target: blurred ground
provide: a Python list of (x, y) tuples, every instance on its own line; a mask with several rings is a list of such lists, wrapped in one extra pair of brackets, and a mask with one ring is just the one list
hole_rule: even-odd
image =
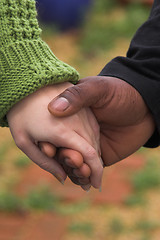
[[(0, 136), (0, 240), (28, 240), (32, 239), (37, 240), (87, 240), (91, 239), (96, 240), (160, 240), (160, 234), (160, 162), (159, 160), (160, 152), (159, 148), (152, 150), (142, 148), (135, 154), (121, 162), (111, 167), (105, 169), (101, 194), (93, 189), (87, 194), (78, 187), (73, 185), (68, 179), (64, 186), (59, 183), (49, 174), (40, 169), (16, 148), (8, 129), (0, 129)], [(44, 32), (43, 37), (47, 42), (57, 57), (66, 62), (74, 66), (80, 73), (81, 77), (98, 74), (105, 64), (114, 57), (118, 55), (125, 55), (131, 38), (139, 25), (148, 17), (149, 9), (140, 5), (130, 5), (126, 8), (108, 3), (105, 10), (102, 2), (89, 14), (86, 23), (81, 30), (67, 33), (60, 33), (56, 30), (43, 26)]]

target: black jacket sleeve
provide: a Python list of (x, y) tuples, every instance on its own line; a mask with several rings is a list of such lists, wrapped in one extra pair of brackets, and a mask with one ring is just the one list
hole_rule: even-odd
[(152, 9), (150, 15), (148, 19), (138, 30), (132, 40), (126, 57), (122, 57), (120, 56), (115, 58), (110, 62), (106, 65), (99, 75), (104, 76), (111, 76), (119, 78), (127, 82), (133, 86), (140, 93), (147, 105), (153, 115), (157, 128), (151, 139), (147, 142), (145, 146), (150, 147), (155, 147), (160, 145), (160, 0), (155, 0), (153, 4)]

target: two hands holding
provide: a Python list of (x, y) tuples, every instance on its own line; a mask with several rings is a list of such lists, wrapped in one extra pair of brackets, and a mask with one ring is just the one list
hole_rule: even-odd
[(55, 176), (59, 181), (63, 183), (68, 175), (72, 182), (79, 185), (85, 190), (89, 190), (91, 186), (97, 188), (101, 187), (103, 168), (113, 164), (125, 158), (133, 153), (146, 143), (153, 134), (155, 129), (155, 124), (151, 114), (138, 91), (126, 82), (118, 78), (103, 76), (96, 76), (94, 77), (88, 77), (81, 80), (74, 86), (68, 83), (47, 86), (38, 90), (34, 93), (21, 100), (20, 102), (14, 105), (7, 115), (9, 126), (13, 137), (18, 147), (34, 162), (42, 168)]

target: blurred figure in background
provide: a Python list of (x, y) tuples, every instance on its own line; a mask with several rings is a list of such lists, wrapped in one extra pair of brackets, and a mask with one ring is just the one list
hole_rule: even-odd
[(42, 0), (38, 0), (38, 5), (37, 3), (39, 15), (40, 22), (41, 21), (45, 23), (55, 23), (55, 24), (60, 30), (65, 31), (75, 29), (80, 27), (90, 6), (91, 6), (92, 0)]

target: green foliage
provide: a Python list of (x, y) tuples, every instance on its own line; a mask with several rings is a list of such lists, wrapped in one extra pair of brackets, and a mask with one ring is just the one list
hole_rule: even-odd
[(100, 24), (94, 25), (92, 24), (89, 29), (90, 30), (85, 30), (83, 39), (81, 40), (80, 45), (83, 52), (85, 54), (93, 56), (99, 52), (103, 50), (106, 50), (112, 48), (114, 45), (114, 40), (116, 36), (112, 26), (106, 26), (106, 27)]
[(69, 229), (69, 231), (76, 233), (81, 233), (85, 235), (92, 235), (94, 229), (92, 223), (88, 222), (75, 222), (71, 224), (68, 229)]
[(38, 186), (31, 189), (28, 194), (24, 197), (20, 197), (17, 195), (13, 193), (8, 191), (2, 192), (0, 192), (0, 211), (17, 211), (26, 210), (24, 211), (31, 210), (47, 210), (45, 211), (52, 210), (56, 210), (57, 207), (60, 201), (60, 198), (54, 194), (53, 193), (49, 188), (48, 186), (42, 185), (43, 186)]
[(28, 159), (29, 158), (24, 155), (20, 155), (22, 156), (17, 157), (14, 162), (15, 166), (20, 168), (24, 168), (28, 166), (30, 164), (30, 160)]
[(122, 18), (119, 22), (118, 20), (115, 26), (115, 31), (121, 36), (122, 36), (126, 37), (131, 38), (136, 31), (144, 21), (146, 21), (148, 17), (150, 9), (143, 6), (139, 4), (133, 4), (129, 5), (130, 6), (126, 8), (126, 12), (125, 13), (124, 18)]
[(146, 199), (140, 194), (133, 194), (129, 196), (125, 199), (124, 203), (128, 206), (132, 206), (143, 205), (143, 207), (146, 203)]
[(124, 231), (125, 227), (124, 224), (123, 224), (121, 219), (117, 218), (113, 218), (110, 223), (110, 231), (112, 234), (116, 234), (116, 235), (120, 234)]
[(101, 0), (97, 1), (94, 1), (93, 9), (93, 13), (97, 14), (98, 13), (100, 14), (109, 12), (110, 11), (115, 7), (117, 2), (115, 1), (117, 0), (111, 0), (113, 1), (107, 0)]
[(137, 222), (135, 226), (135, 230), (143, 231), (145, 232), (154, 230), (159, 228), (160, 227), (160, 223), (158, 222), (148, 220), (144, 219), (141, 219), (141, 220)]
[(53, 193), (49, 188), (48, 186), (43, 186), (43, 185), (34, 188), (30, 190), (24, 201), (25, 202), (25, 206), (29, 209), (44, 210), (53, 210), (55, 209), (57, 204), (59, 203), (60, 199), (59, 197), (54, 194)]
[(9, 212), (22, 210), (23, 208), (23, 202), (16, 194), (7, 192), (0, 192), (0, 211), (7, 211)]
[[(85, 54), (93, 56), (99, 52), (111, 49), (114, 45), (118, 38), (128, 38), (130, 39), (143, 22), (146, 20), (149, 14), (149, 9), (139, 4), (132, 4), (128, 7), (122, 10), (124, 11), (123, 15), (111, 18), (111, 11), (110, 13), (106, 13), (105, 9), (108, 9), (104, 5), (109, 3), (102, 1), (95, 1), (97, 2), (84, 29), (84, 34), (81, 40), (80, 45), (83, 52)], [(97, 7), (97, 5), (101, 6), (103, 7)], [(114, 0), (112, 4), (114, 5)], [(101, 15), (100, 13), (101, 10)], [(108, 18), (107, 15), (108, 14)]]
[(158, 161), (156, 161), (153, 159), (151, 160), (149, 160), (144, 168), (133, 175), (132, 182), (133, 186), (135, 190), (140, 192), (141, 191), (147, 190), (153, 188), (160, 186), (160, 172), (158, 164)]
[(152, 240), (152, 237), (151, 236), (147, 234), (146, 236), (146, 234), (139, 239), (137, 240)]
[(7, 153), (10, 147), (10, 142), (6, 141), (8, 142), (4, 142), (0, 144), (0, 160), (1, 164), (5, 159), (5, 156)]
[(83, 211), (89, 207), (89, 203), (85, 200), (86, 201), (82, 201), (78, 203), (74, 203), (68, 204), (66, 203), (62, 203), (58, 205), (57, 212), (63, 215), (73, 215)]

